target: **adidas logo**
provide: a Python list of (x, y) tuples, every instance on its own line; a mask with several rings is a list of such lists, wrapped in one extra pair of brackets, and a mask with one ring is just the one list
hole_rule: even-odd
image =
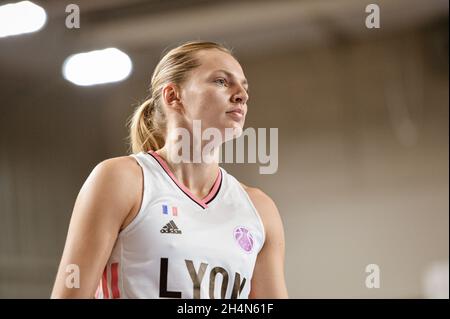
[(183, 233), (181, 231), (176, 225), (172, 219), (171, 221), (164, 226), (160, 231), (162, 233), (168, 233), (179, 234)]

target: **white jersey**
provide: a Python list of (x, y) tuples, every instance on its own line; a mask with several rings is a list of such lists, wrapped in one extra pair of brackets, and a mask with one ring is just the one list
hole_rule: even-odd
[(96, 294), (96, 298), (157, 298), (210, 299), (248, 298), (252, 276), (257, 255), (264, 243), (265, 233), (262, 221), (247, 193), (236, 179), (221, 168), (209, 194), (201, 200), (197, 198), (174, 177), (164, 160), (156, 153), (151, 151), (132, 155), (143, 169), (144, 187), (142, 204), (136, 217), (127, 227), (120, 232), (106, 266)]

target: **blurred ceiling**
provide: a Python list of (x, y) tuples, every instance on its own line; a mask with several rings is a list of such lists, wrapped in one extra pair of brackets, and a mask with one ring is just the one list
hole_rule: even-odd
[(380, 0), (376, 2), (380, 7), (381, 29), (370, 29), (365, 28), (365, 6), (370, 3), (359, 0), (346, 0), (244, 1), (230, 0), (220, 3), (209, 0), (79, 0), (75, 3), (81, 8), (81, 29), (69, 29), (65, 28), (66, 7), (72, 1), (52, 0), (34, 2), (44, 7), (48, 15), (47, 25), (38, 32), (20, 36), (0, 39), (0, 67), (4, 74), (23, 74), (38, 75), (53, 74), (56, 68), (60, 69), (62, 63), (68, 55), (78, 52), (115, 46), (129, 53), (145, 52), (159, 56), (162, 49), (182, 41), (194, 39), (204, 39), (223, 42), (228, 45), (239, 48), (239, 55), (252, 54), (295, 47), (303, 48), (315, 45), (334, 43), (362, 37), (395, 32), (407, 28), (418, 26), (438, 17), (448, 17), (448, 0), (442, 0)]

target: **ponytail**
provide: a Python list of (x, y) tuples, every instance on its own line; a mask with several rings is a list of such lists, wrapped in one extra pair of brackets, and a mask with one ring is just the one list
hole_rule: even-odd
[(156, 110), (154, 98), (149, 98), (139, 106), (135, 110), (129, 123), (130, 129), (130, 141), (132, 153), (138, 153), (142, 151), (146, 152), (150, 150), (156, 151), (164, 145), (164, 138), (161, 134), (160, 130), (155, 119)]

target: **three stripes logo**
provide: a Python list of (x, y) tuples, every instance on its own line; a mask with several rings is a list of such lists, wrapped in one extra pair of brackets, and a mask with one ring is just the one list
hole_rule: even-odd
[(162, 233), (180, 234), (182, 233), (181, 231), (174, 222), (172, 219), (171, 221), (164, 226), (160, 231)]

